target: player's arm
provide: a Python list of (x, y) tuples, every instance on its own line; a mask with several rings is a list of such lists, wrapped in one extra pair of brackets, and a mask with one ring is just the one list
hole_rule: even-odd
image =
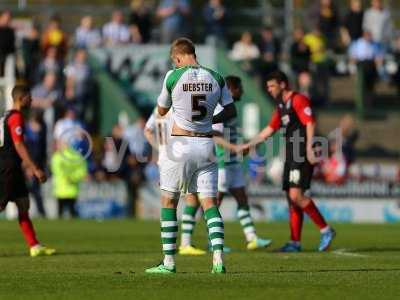
[(144, 131), (144, 135), (146, 139), (152, 147), (156, 149), (158, 148), (157, 143), (155, 137), (154, 131), (148, 128), (145, 128)]
[(223, 110), (213, 116), (213, 124), (217, 124), (230, 119), (236, 117), (237, 113), (235, 106), (233, 102), (232, 96), (225, 82), (221, 90), (221, 96), (219, 102), (219, 103), (223, 108)]
[(313, 148), (313, 142), (315, 134), (315, 127), (316, 123), (312, 111), (309, 99), (301, 95), (297, 95), (294, 99), (293, 103), (293, 107), (300, 121), (306, 128), (306, 151), (308, 160), (311, 164), (315, 164), (317, 161)]
[(251, 140), (250, 141), (248, 144), (249, 147), (255, 147), (261, 143), (265, 141), (271, 136), (274, 134), (275, 130), (275, 129), (268, 125), (268, 126), (263, 129), (258, 135)]
[(144, 131), (144, 135), (147, 140), (154, 149), (158, 149), (158, 144), (155, 135), (156, 130), (156, 126), (155, 115), (157, 112), (153, 112), (153, 113), (150, 117), (146, 123)]
[(231, 143), (225, 139), (223, 137), (222, 133), (218, 131), (214, 130), (212, 132), (214, 143), (232, 152), (237, 152), (238, 150), (238, 146), (234, 144)]
[(213, 116), (213, 124), (221, 123), (222, 122), (228, 120), (237, 116), (237, 113), (235, 105), (232, 103), (229, 104), (223, 107), (223, 110), (219, 113)]
[(279, 129), (281, 124), (279, 111), (275, 110), (272, 116), (270, 123), (256, 136), (246, 144), (244, 145), (244, 149), (249, 149), (253, 147), (255, 147), (259, 144), (265, 141), (271, 136)]
[(8, 125), (11, 133), (11, 137), (15, 148), (24, 165), (31, 170), (35, 177), (41, 182), (46, 182), (46, 176), (42, 170), (38, 167), (31, 157), (23, 139), (23, 120), (21, 114), (15, 114), (9, 118)]
[(157, 99), (157, 111), (160, 116), (165, 116), (168, 112), (172, 104), (171, 92), (169, 88), (168, 90), (167, 84), (167, 80), (169, 76), (173, 71), (169, 71), (166, 75), (164, 80), (163, 82), (163, 86), (160, 94)]

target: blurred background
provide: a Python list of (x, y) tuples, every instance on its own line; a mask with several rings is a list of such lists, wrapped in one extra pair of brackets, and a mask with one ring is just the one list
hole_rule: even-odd
[[(233, 1), (213, 0), (135, 0), (131, 1), (93, 0), (83, 3), (77, 0), (1, 0), (0, 8), (0, 113), (11, 107), (10, 91), (15, 83), (24, 82), (32, 86), (32, 111), (26, 121), (26, 139), (33, 157), (52, 176), (50, 181), (41, 187), (28, 175), (34, 216), (45, 218), (107, 218), (116, 217), (159, 218), (159, 200), (157, 158), (144, 138), (143, 128), (154, 107), (166, 72), (172, 67), (169, 58), (169, 43), (177, 37), (186, 36), (195, 42), (200, 63), (217, 70), (224, 76), (233, 74), (242, 77), (245, 92), (239, 111), (243, 140), (249, 139), (268, 123), (274, 104), (265, 91), (265, 75), (278, 68), (288, 73), (293, 87), (311, 98), (318, 120), (318, 134), (329, 140), (329, 153), (317, 167), (311, 191), (327, 219), (338, 222), (396, 222), (400, 220), (400, 139), (398, 135), (400, 124), (400, 1), (358, 0), (237, 0)], [(248, 178), (253, 214), (259, 220), (274, 221), (287, 219), (287, 209), (279, 185), (282, 171), (281, 144), (278, 134), (272, 143), (245, 161), (244, 166)], [(228, 200), (223, 203), (222, 213), (225, 219), (235, 218), (235, 203)], [(79, 158), (66, 165), (61, 158), (67, 155)], [(13, 206), (9, 206), (7, 213), (1, 217), (14, 218)], [(64, 153), (61, 146), (66, 144), (71, 153)]]

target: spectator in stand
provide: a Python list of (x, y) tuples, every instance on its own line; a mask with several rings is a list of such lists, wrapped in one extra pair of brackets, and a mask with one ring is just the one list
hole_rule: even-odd
[(308, 46), (304, 42), (304, 32), (302, 28), (296, 28), (293, 33), (293, 43), (290, 49), (290, 60), (291, 68), (293, 72), (296, 79), (296, 84), (299, 91), (300, 92), (308, 96), (312, 101), (314, 97), (312, 90), (312, 80), (310, 72), (311, 56), (311, 52)]
[(367, 31), (364, 31), (363, 36), (357, 40), (352, 43), (349, 48), (349, 55), (351, 59), (357, 61), (357, 62), (362, 61), (373, 61), (377, 62), (383, 60), (383, 52), (381, 46), (373, 40), (371, 32)]
[[(112, 179), (118, 178), (123, 179), (129, 171), (129, 167), (127, 161), (129, 153), (129, 148), (128, 151), (125, 147), (124, 140), (123, 136), (124, 132), (123, 128), (119, 125), (115, 125), (112, 130), (110, 137), (105, 139), (103, 147), (104, 150), (102, 160), (102, 166), (106, 171), (109, 177)], [(122, 157), (119, 157), (119, 152), (123, 150)]]
[(329, 141), (329, 153), (328, 157), (323, 159), (321, 163), (321, 170), (322, 176), (327, 184), (333, 184), (337, 184), (335, 185), (343, 184), (346, 179), (348, 172), (348, 165), (342, 153), (338, 148), (337, 141), (333, 139)]
[(325, 40), (320, 31), (318, 27), (316, 27), (309, 33), (304, 36), (304, 42), (309, 48), (311, 52), (312, 72), (312, 77), (314, 96), (312, 99), (315, 105), (321, 105), (325, 104), (329, 99), (329, 79), (330, 73), (327, 58), (326, 45)]
[(80, 26), (76, 29), (74, 39), (76, 49), (77, 48), (93, 48), (98, 47), (101, 43), (101, 36), (99, 30), (93, 28), (93, 18), (90, 16), (85, 16), (81, 19)]
[(297, 84), (299, 93), (306, 95), (308, 97), (314, 102), (316, 102), (312, 100), (315, 98), (315, 93), (312, 78), (310, 73), (308, 72), (302, 72), (298, 74), (297, 79)]
[(4, 76), (4, 69), (7, 56), (15, 53), (15, 32), (11, 25), (11, 21), (12, 17), (10, 11), (6, 10), (0, 14), (0, 77)]
[(209, 0), (207, 4), (203, 8), (203, 17), (205, 25), (206, 43), (217, 43), (215, 42), (223, 43), (225, 39), (225, 31), (226, 13), (226, 9), (224, 5), (222, 0)]
[(305, 33), (304, 35), (304, 30), (300, 28), (295, 28), (293, 35), (293, 43), (290, 49), (290, 60), (292, 71), (297, 75), (304, 72), (308, 73), (310, 69), (311, 57), (311, 52), (309, 47), (305, 44), (304, 39)]
[(337, 8), (333, 0), (319, 0), (316, 5), (312, 10), (311, 16), (311, 20), (315, 20), (314, 26), (317, 26), (320, 30), (326, 41), (327, 48), (334, 50), (337, 48), (337, 37), (339, 26), (339, 17)]
[(148, 159), (151, 153), (151, 147), (144, 135), (144, 130), (146, 122), (145, 118), (140, 116), (135, 123), (127, 127), (124, 132), (123, 136), (125, 140), (129, 143), (129, 150), (131, 154), (136, 156), (138, 162), (143, 164), (148, 162)]
[(304, 37), (304, 42), (309, 48), (311, 52), (311, 59), (312, 63), (316, 64), (320, 63), (325, 62), (327, 58), (326, 45), (325, 40), (318, 27), (315, 27), (311, 32), (307, 33)]
[(65, 95), (66, 99), (77, 111), (79, 119), (83, 119), (89, 96), (91, 84), (91, 70), (89, 65), (87, 61), (87, 53), (85, 49), (78, 49), (75, 54), (72, 62), (68, 64), (65, 70), (66, 84)]
[(53, 135), (57, 150), (62, 148), (61, 147), (77, 136), (81, 136), (83, 128), (83, 124), (77, 119), (77, 114), (76, 110), (72, 107), (68, 107), (64, 109), (63, 117), (61, 118), (55, 123)]
[(47, 148), (49, 152), (52, 148), (52, 142), (51, 144), (53, 126), (59, 111), (62, 104), (63, 94), (59, 87), (56, 86), (57, 80), (57, 76), (52, 73), (47, 73), (44, 77), (42, 82), (34, 87), (32, 91), (32, 107), (37, 109), (43, 113), (43, 117), (46, 125), (47, 131)]
[(275, 37), (272, 28), (268, 27), (264, 27), (261, 32), (261, 41), (259, 45), (260, 54), (260, 58), (261, 62), (259, 66), (260, 70), (260, 74), (263, 82), (264, 82), (268, 74), (278, 69), (279, 56), (281, 49), (281, 44), (278, 38)]
[(133, 44), (142, 44), (143, 42), (141, 34), (139, 30), (139, 27), (135, 24), (129, 26), (130, 39), (130, 43)]
[(23, 60), (25, 68), (24, 76), (30, 86), (37, 83), (37, 74), (41, 56), (40, 49), (40, 34), (39, 29), (37, 24), (33, 24), (33, 25), (29, 30), (22, 40), (22, 52)]
[(187, 29), (186, 18), (190, 15), (191, 11), (190, 5), (188, 0), (161, 0), (161, 1), (157, 10), (157, 15), (161, 20), (161, 43), (170, 43), (175, 39), (181, 36), (187, 35), (188, 31)]
[(45, 111), (47, 109), (54, 106), (58, 102), (62, 101), (62, 93), (57, 84), (57, 76), (53, 73), (47, 73), (44, 77), (42, 82), (34, 87), (32, 91), (32, 107), (40, 109)]
[(334, 139), (336, 142), (336, 146), (337, 150), (342, 152), (343, 156), (346, 161), (347, 165), (351, 165), (356, 159), (355, 154), (355, 144), (359, 137), (359, 132), (355, 126), (353, 117), (350, 115), (345, 115), (340, 121), (338, 127), (329, 133), (329, 138), (330, 140)]
[(49, 73), (56, 74), (57, 80), (59, 82), (61, 82), (62, 76), (63, 67), (62, 62), (58, 59), (57, 54), (57, 48), (55, 47), (48, 47), (45, 56), (38, 66), (36, 81), (37, 82), (39, 82), (45, 75)]
[(364, 101), (367, 106), (371, 106), (372, 102), (374, 87), (375, 83), (377, 79), (377, 69), (382, 67), (383, 63), (383, 58), (384, 54), (381, 45), (373, 41), (372, 35), (369, 31), (365, 31), (362, 37), (355, 41), (350, 44), (349, 51), (350, 62), (357, 64), (358, 67), (362, 75), (365, 89), (365, 97)]
[(130, 39), (130, 34), (128, 26), (124, 23), (124, 19), (123, 14), (120, 10), (115, 10), (112, 14), (111, 21), (103, 26), (103, 41), (106, 46), (115, 46), (129, 43)]
[(131, 11), (129, 17), (129, 23), (130, 27), (134, 26), (140, 36), (141, 43), (148, 43), (151, 37), (152, 23), (151, 7), (146, 4), (144, 0), (133, 0), (131, 3)]
[(49, 48), (54, 47), (56, 48), (57, 56), (58, 60), (63, 62), (67, 53), (68, 49), (68, 42), (66, 33), (61, 29), (60, 19), (56, 15), (50, 19), (50, 20), (45, 30), (42, 35), (41, 41), (41, 45), (42, 53), (46, 54)]
[(362, 31), (364, 13), (361, 0), (350, 0), (350, 8), (344, 18), (342, 30), (341, 29), (343, 43), (347, 46), (352, 42), (360, 38), (362, 35), (363, 29)]
[(393, 53), (394, 59), (397, 65), (397, 70), (392, 77), (392, 80), (395, 85), (397, 88), (398, 95), (400, 96), (400, 35), (398, 36), (397, 36), (393, 44)]
[(392, 25), (390, 13), (387, 9), (385, 9), (381, 0), (371, 0), (371, 8), (367, 9), (364, 15), (363, 22), (363, 30), (371, 33), (372, 41), (379, 44), (385, 51), (389, 46), (389, 44), (392, 37)]
[(253, 38), (250, 32), (244, 32), (241, 36), (240, 40), (234, 43), (233, 47), (229, 55), (232, 60), (237, 61), (251, 61), (259, 58), (260, 56), (260, 52), (256, 44), (253, 43)]
[[(42, 113), (37, 110), (32, 110), (30, 114), (29, 119), (25, 127), (25, 141), (27, 145), (29, 152), (40, 169), (46, 169), (47, 160), (46, 143), (46, 127), (42, 117)], [(43, 203), (43, 199), (41, 189), (41, 185), (33, 174), (27, 173), (28, 181), (28, 189), (34, 200), (39, 214), (42, 217), (46, 217), (46, 212)]]

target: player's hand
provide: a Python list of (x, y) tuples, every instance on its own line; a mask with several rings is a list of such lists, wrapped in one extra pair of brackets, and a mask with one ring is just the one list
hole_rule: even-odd
[(29, 168), (26, 168), (25, 171), (26, 175), (29, 180), (31, 180), (35, 177), (34, 174), (33, 170)]
[(40, 169), (34, 169), (33, 172), (34, 176), (37, 178), (40, 183), (42, 183), (46, 182), (47, 178), (46, 174)]
[(250, 144), (239, 144), (241, 145), (237, 145), (236, 148), (237, 148), (236, 153), (244, 155), (247, 155), (249, 153), (250, 149)]
[(307, 147), (307, 159), (310, 164), (314, 165), (318, 163), (318, 160), (315, 154), (315, 152), (313, 148), (311, 147)]

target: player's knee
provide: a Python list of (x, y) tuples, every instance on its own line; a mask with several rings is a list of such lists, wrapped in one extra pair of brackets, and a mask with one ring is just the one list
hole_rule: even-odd
[(212, 207), (217, 205), (216, 200), (216, 198), (206, 197), (200, 197), (200, 199), (201, 205), (204, 211)]
[(301, 203), (302, 197), (301, 193), (297, 190), (290, 190), (288, 196), (288, 197), (292, 203), (297, 204)]
[(187, 194), (185, 198), (185, 202), (186, 204), (194, 207), (199, 206), (199, 204), (200, 204), (196, 194)]
[(161, 193), (161, 204), (163, 208), (176, 208), (180, 195), (180, 193), (178, 192), (173, 192), (162, 190)]
[(248, 204), (248, 198), (246, 193), (243, 188), (239, 190), (238, 189), (236, 193), (232, 193), (234, 196), (239, 206), (247, 206)]
[(27, 213), (29, 210), (30, 206), (30, 202), (28, 197), (24, 197), (16, 200), (15, 201), (18, 211), (18, 213)]

